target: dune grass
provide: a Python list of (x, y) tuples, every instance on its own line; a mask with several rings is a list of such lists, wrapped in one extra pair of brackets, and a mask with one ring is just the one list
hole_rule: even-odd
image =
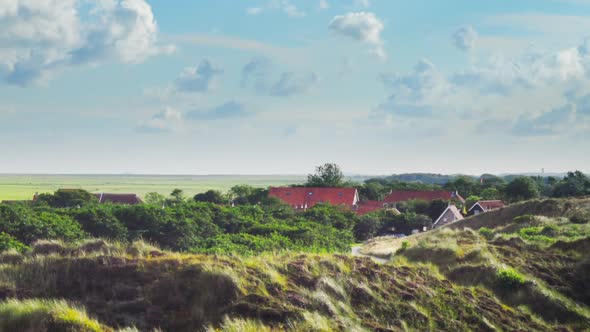
[(54, 331), (99, 332), (111, 330), (103, 328), (100, 323), (88, 316), (85, 310), (70, 306), (66, 301), (48, 300), (40, 300), (34, 299), (21, 301), (13, 299), (0, 303), (0, 331), (46, 331), (50, 332)]

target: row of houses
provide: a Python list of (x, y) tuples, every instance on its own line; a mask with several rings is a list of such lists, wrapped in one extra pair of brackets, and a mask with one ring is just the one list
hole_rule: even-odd
[[(405, 202), (412, 200), (421, 200), (429, 202), (439, 199), (450, 203), (437, 220), (433, 223), (434, 227), (439, 227), (448, 223), (463, 219), (464, 215), (458, 209), (456, 203), (465, 204), (465, 200), (457, 191), (392, 191), (381, 201), (360, 201), (358, 190), (354, 188), (286, 187), (272, 187), (269, 191), (269, 196), (277, 198), (289, 205), (298, 211), (305, 211), (320, 203), (325, 203), (347, 207), (358, 214), (363, 215), (380, 210), (390, 210), (399, 213), (396, 207), (398, 203)], [(500, 208), (504, 206), (503, 202), (498, 200), (477, 201), (468, 211), (467, 215), (473, 215), (486, 212), (495, 209)]]

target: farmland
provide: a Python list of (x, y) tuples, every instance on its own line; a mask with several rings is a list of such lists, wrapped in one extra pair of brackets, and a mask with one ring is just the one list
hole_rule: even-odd
[(0, 175), (0, 200), (7, 200), (30, 199), (35, 192), (43, 193), (52, 192), (60, 188), (69, 188), (84, 189), (91, 192), (135, 193), (143, 197), (146, 193), (155, 192), (167, 195), (175, 188), (181, 189), (189, 196), (211, 189), (226, 191), (233, 186), (240, 184), (246, 184), (255, 187), (263, 187), (302, 183), (306, 180), (306, 175), (204, 175), (200, 176), (194, 175), (9, 175)]

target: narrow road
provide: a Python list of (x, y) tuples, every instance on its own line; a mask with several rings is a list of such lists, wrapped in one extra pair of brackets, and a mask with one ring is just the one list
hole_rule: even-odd
[(383, 264), (387, 263), (390, 260), (386, 259), (377, 257), (369, 255), (365, 255), (361, 253), (360, 252), (360, 248), (361, 250), (362, 246), (353, 246), (351, 252), (353, 256), (367, 257), (372, 259), (378, 263)]

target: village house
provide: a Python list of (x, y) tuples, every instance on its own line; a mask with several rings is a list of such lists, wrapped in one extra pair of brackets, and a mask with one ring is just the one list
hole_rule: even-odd
[(461, 213), (457, 208), (456, 206), (451, 204), (444, 211), (437, 220), (433, 223), (433, 228), (437, 228), (447, 224), (455, 221), (464, 219), (463, 215)]
[(304, 211), (320, 203), (327, 203), (329, 204), (348, 207), (352, 209), (359, 203), (359, 195), (356, 188), (332, 188), (310, 187), (271, 187), (269, 190), (269, 196), (278, 198), (295, 209)]
[(468, 211), (468, 215), (478, 215), (478, 214), (487, 212), (492, 210), (499, 209), (504, 207), (504, 203), (500, 200), (483, 200), (475, 203)]
[(93, 194), (98, 200), (98, 204), (104, 204), (108, 203), (124, 205), (135, 205), (143, 203), (143, 202), (139, 196), (135, 194), (124, 194), (102, 193), (95, 193)]
[(380, 210), (386, 210), (391, 211), (395, 214), (400, 214), (400, 211), (395, 208), (396, 207), (391, 207), (386, 203), (382, 201), (374, 201), (369, 200), (369, 201), (360, 201), (354, 210), (359, 215), (364, 215)]

